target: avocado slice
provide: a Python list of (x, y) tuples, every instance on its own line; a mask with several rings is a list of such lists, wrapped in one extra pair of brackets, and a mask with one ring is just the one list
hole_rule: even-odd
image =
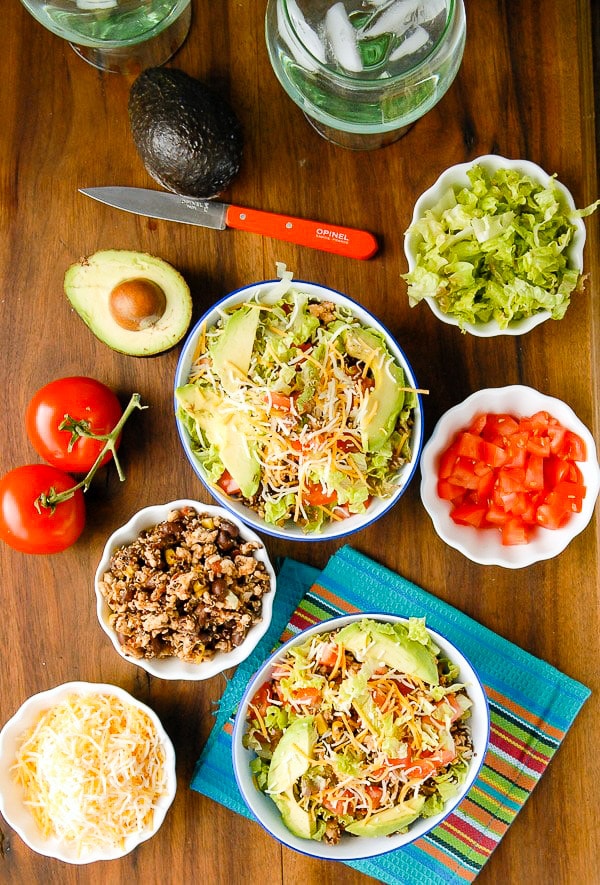
[(300, 777), (308, 770), (310, 763), (310, 755), (317, 738), (317, 734), (311, 717), (295, 719), (283, 734), (273, 753), (268, 773), (267, 790), (269, 794), (280, 794), (291, 790), (296, 781)]
[(418, 818), (426, 800), (425, 796), (418, 795), (405, 800), (397, 806), (374, 813), (367, 818), (352, 823), (346, 827), (346, 831), (357, 836), (383, 837), (406, 828)]
[(192, 314), (192, 300), (188, 285), (179, 272), (163, 259), (144, 253), (125, 250), (101, 250), (72, 264), (65, 273), (64, 288), (70, 303), (97, 338), (116, 351), (135, 356), (149, 356), (168, 350), (181, 340), (189, 326)]
[(340, 630), (337, 640), (360, 661), (376, 660), (399, 671), (418, 678), (430, 685), (439, 685), (439, 676), (436, 660), (433, 654), (427, 646), (405, 635), (402, 625), (383, 624), (365, 619), (359, 622), (353, 622)]
[(202, 389), (193, 383), (176, 389), (176, 398), (182, 410), (192, 416), (196, 423), (200, 433), (217, 449), (224, 467), (236, 481), (244, 497), (251, 498), (257, 491), (260, 479), (260, 465), (249, 441), (249, 427), (245, 426), (246, 419), (243, 412), (225, 415), (222, 406), (222, 399), (215, 391)]
[(285, 793), (277, 794), (271, 796), (281, 814), (282, 818), (284, 824), (291, 833), (301, 838), (309, 839), (313, 837), (316, 832), (316, 821), (314, 816), (300, 806), (291, 790)]
[(229, 393), (233, 392), (239, 385), (239, 378), (247, 375), (250, 365), (259, 318), (260, 308), (248, 306), (239, 308), (227, 318), (221, 334), (210, 348), (214, 370), (219, 376), (225, 390)]
[(162, 186), (174, 192), (202, 198), (215, 197), (228, 186), (240, 169), (243, 144), (242, 130), (236, 115), (221, 95), (217, 95), (208, 85), (180, 70), (173, 68), (147, 68), (140, 74), (131, 87), (128, 106), (131, 131), (136, 148), (149, 174)]
[(380, 450), (392, 434), (398, 417), (404, 405), (406, 384), (403, 370), (387, 351), (380, 339), (369, 330), (358, 328), (350, 328), (344, 335), (344, 345), (349, 355), (364, 362), (372, 372), (374, 383), (369, 395), (369, 405), (365, 415), (361, 419), (360, 430), (364, 449), (372, 452)]

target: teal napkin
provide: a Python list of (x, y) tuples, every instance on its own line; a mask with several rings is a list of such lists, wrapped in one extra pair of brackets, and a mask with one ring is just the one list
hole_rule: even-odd
[(231, 736), (233, 716), (249, 679), (276, 645), (308, 626), (341, 614), (356, 611), (384, 612), (425, 617), (428, 625), (456, 644), (472, 663), (484, 685), (490, 705), (491, 723), (490, 746), (479, 776), (466, 797), (448, 818), (427, 835), (407, 846), (376, 858), (349, 862), (350, 866), (389, 885), (440, 885), (444, 883), (472, 881), (489, 858), (538, 781), (590, 693), (587, 688), (484, 627), (461, 612), (346, 545), (335, 554), (322, 572), (292, 559), (284, 559), (279, 573), (271, 626), (251, 656), (238, 667), (223, 693), (212, 731), (196, 765), (190, 787), (246, 817), (252, 817), (237, 790), (231, 760)]

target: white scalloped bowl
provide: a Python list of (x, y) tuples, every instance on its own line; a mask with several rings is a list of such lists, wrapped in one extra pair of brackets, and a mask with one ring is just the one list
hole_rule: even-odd
[[(441, 174), (434, 184), (419, 197), (414, 208), (411, 224), (405, 234), (404, 241), (404, 251), (407, 259), (409, 271), (414, 270), (417, 264), (417, 248), (421, 238), (417, 232), (411, 229), (413, 224), (438, 202), (446, 191), (451, 187), (459, 188), (470, 187), (470, 181), (466, 173), (478, 164), (491, 173), (504, 168), (515, 169), (547, 188), (552, 182), (561, 195), (566, 206), (574, 210), (576, 206), (572, 195), (566, 187), (533, 162), (519, 159), (510, 159), (496, 155), (483, 155), (471, 161), (450, 167)], [(510, 322), (506, 328), (500, 328), (496, 320), (478, 324), (464, 323), (464, 330), (475, 337), (493, 337), (501, 335), (523, 335), (552, 317), (549, 311), (541, 311), (531, 316)], [(586, 228), (582, 219), (577, 217), (572, 219), (575, 230), (572, 241), (565, 253), (568, 257), (570, 267), (583, 271), (583, 256), (586, 237)], [(447, 324), (458, 327), (459, 323), (456, 319), (440, 309), (436, 298), (429, 297), (423, 299), (437, 318)]]
[[(300, 526), (289, 524), (279, 526), (268, 523), (251, 508), (229, 496), (218, 486), (209, 481), (194, 453), (190, 436), (178, 413), (178, 403), (174, 402), (177, 429), (185, 453), (195, 473), (209, 492), (220, 504), (258, 532), (287, 540), (310, 542), (340, 538), (361, 530), (380, 518), (397, 503), (406, 490), (416, 470), (423, 441), (423, 418), (421, 397), (417, 394), (417, 404), (414, 410), (414, 422), (411, 435), (411, 459), (399, 469), (396, 480), (397, 484), (394, 493), (386, 498), (375, 498), (365, 512), (324, 525), (319, 532), (305, 533)], [(226, 296), (211, 307), (197, 323), (187, 339), (181, 353), (175, 375), (175, 390), (188, 382), (191, 367), (197, 352), (198, 342), (205, 329), (213, 326), (222, 316), (224, 312), (250, 299), (263, 289), (279, 282), (278, 280), (269, 280), (248, 285)], [(406, 355), (391, 334), (376, 317), (357, 302), (336, 290), (321, 285), (300, 280), (294, 280), (294, 286), (300, 288), (316, 300), (327, 300), (346, 308), (367, 328), (373, 328), (384, 336), (389, 351), (404, 371), (408, 385), (415, 389), (419, 386)]]
[[(158, 831), (175, 796), (177, 786), (174, 748), (158, 717), (154, 711), (121, 688), (110, 684), (82, 682), (77, 681), (62, 684), (51, 689), (34, 695), (27, 699), (0, 732), (0, 811), (7, 822), (30, 848), (39, 854), (77, 865), (120, 858), (127, 854)], [(44, 712), (64, 701), (71, 694), (87, 695), (94, 694), (110, 694), (142, 711), (149, 717), (155, 728), (165, 757), (166, 791), (155, 806), (152, 825), (126, 838), (123, 845), (102, 851), (96, 850), (80, 854), (75, 846), (53, 837), (44, 838), (29, 810), (25, 805), (23, 789), (12, 778), (10, 768), (16, 758), (22, 735), (35, 724)]]
[[(421, 461), (421, 499), (440, 538), (474, 562), (484, 565), (494, 565), (516, 569), (558, 556), (572, 540), (585, 529), (592, 517), (600, 486), (600, 474), (595, 443), (591, 433), (567, 404), (560, 400), (523, 385), (515, 385), (504, 387), (479, 390), (443, 414), (423, 450)], [(475, 417), (483, 413), (511, 414), (518, 418), (533, 415), (538, 411), (546, 411), (569, 429), (577, 433), (584, 441), (587, 451), (587, 460), (578, 464), (583, 476), (586, 492), (581, 513), (573, 513), (565, 526), (555, 530), (538, 527), (528, 544), (509, 546), (502, 545), (499, 531), (492, 528), (480, 529), (455, 523), (450, 517), (451, 503), (440, 498), (437, 492), (438, 469), (441, 456), (458, 432), (467, 428)]]
[[(95, 577), (95, 586), (98, 619), (101, 626), (110, 639), (115, 649), (124, 660), (141, 668), (152, 675), (165, 680), (205, 680), (237, 665), (248, 657), (267, 630), (271, 622), (276, 583), (275, 573), (267, 552), (262, 540), (230, 510), (189, 499), (181, 499), (172, 502), (147, 507), (135, 513), (127, 523), (117, 529), (107, 540)], [(121, 546), (133, 542), (143, 530), (153, 527), (167, 518), (170, 511), (188, 506), (195, 508), (198, 512), (223, 518), (237, 526), (241, 539), (255, 541), (261, 546), (254, 552), (254, 557), (263, 564), (270, 578), (271, 590), (263, 596), (261, 621), (251, 627), (241, 645), (228, 652), (218, 652), (209, 660), (196, 664), (182, 661), (176, 656), (155, 659), (135, 658), (124, 653), (117, 634), (109, 621), (111, 610), (99, 588), (99, 581), (108, 570), (112, 553)]]
[(429, 633), (444, 655), (459, 667), (459, 681), (464, 684), (473, 705), (469, 722), (473, 744), (473, 755), (465, 780), (458, 791), (435, 816), (417, 819), (406, 832), (382, 837), (358, 837), (344, 836), (336, 846), (294, 835), (284, 824), (279, 811), (271, 799), (255, 786), (250, 764), (255, 755), (253, 751), (245, 748), (242, 739), (247, 729), (246, 716), (249, 705), (255, 693), (270, 677), (277, 664), (291, 647), (302, 643), (311, 635), (327, 633), (364, 618), (390, 623), (405, 622), (407, 617), (384, 613), (356, 613), (330, 619), (307, 628), (286, 642), (270, 656), (251, 679), (237, 710), (233, 731), (232, 748), (233, 767), (238, 787), (248, 809), (269, 834), (286, 846), (309, 856), (339, 861), (347, 861), (378, 856), (403, 847), (428, 833), (446, 819), (465, 797), (478, 775), (488, 748), (490, 723), (488, 703), (484, 689), (475, 670), (463, 653), (441, 634), (427, 627)]

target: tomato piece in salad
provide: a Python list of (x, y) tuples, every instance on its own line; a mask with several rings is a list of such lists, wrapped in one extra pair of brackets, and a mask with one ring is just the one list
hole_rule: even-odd
[(500, 532), (502, 544), (508, 546), (529, 543), (537, 527), (555, 530), (565, 525), (573, 513), (581, 512), (586, 490), (581, 471), (576, 463), (585, 461), (587, 454), (584, 440), (575, 432), (565, 427), (546, 411), (541, 410), (533, 415), (519, 418), (509, 414), (485, 414), (477, 416), (468, 427), (458, 433), (440, 456), (438, 467), (437, 491), (440, 498), (450, 502), (450, 516), (455, 523), (480, 529), (494, 528)]
[(217, 483), (220, 488), (228, 495), (233, 496), (238, 496), (242, 493), (240, 487), (237, 482), (227, 470), (224, 470)]

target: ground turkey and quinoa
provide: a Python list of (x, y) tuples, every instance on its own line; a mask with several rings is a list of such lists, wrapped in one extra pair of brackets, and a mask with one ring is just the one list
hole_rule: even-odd
[(242, 643), (251, 627), (261, 620), (262, 597), (271, 590), (270, 576), (263, 563), (253, 555), (262, 546), (257, 542), (243, 540), (236, 525), (226, 519), (187, 507), (170, 512), (166, 520), (144, 531), (135, 541), (116, 550), (111, 557), (110, 567), (98, 585), (111, 611), (109, 622), (117, 633), (124, 653), (136, 658), (159, 658), (175, 656), (188, 663), (199, 663), (211, 658), (218, 652), (228, 652)]

